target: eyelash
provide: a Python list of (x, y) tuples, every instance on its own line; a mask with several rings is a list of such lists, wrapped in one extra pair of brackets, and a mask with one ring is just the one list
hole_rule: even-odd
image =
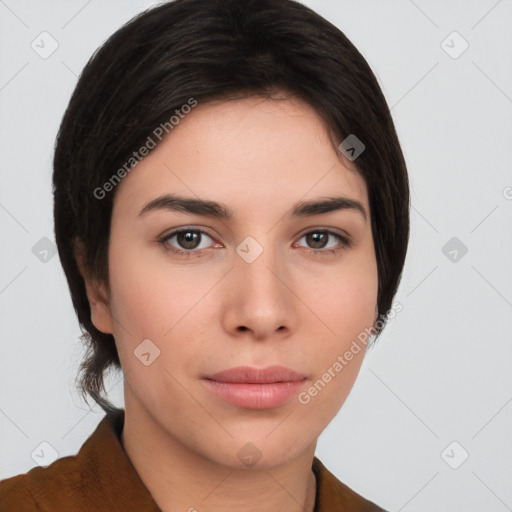
[[(200, 229), (184, 228), (173, 231), (157, 241), (162, 245), (165, 250), (177, 255), (187, 257), (195, 257), (200, 256), (205, 249), (200, 250), (192, 249), (188, 251), (177, 249), (174, 247), (169, 245), (169, 240), (180, 233), (186, 233), (190, 232), (197, 233), (213, 238), (207, 233)], [(308, 249), (307, 252), (315, 256), (324, 255), (333, 255), (344, 249), (351, 247), (352, 242), (349, 238), (332, 231), (325, 229), (314, 229), (303, 234), (299, 240), (312, 233), (319, 233), (333, 236), (339, 240), (340, 244), (336, 249)]]

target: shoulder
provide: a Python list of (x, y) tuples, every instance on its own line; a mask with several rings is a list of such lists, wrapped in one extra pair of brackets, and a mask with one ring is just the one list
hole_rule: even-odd
[(0, 511), (5, 512), (57, 511), (61, 510), (86, 511), (91, 510), (91, 497), (94, 502), (101, 493), (106, 479), (102, 477), (105, 472), (116, 475), (116, 459), (120, 458), (114, 432), (116, 424), (122, 421), (122, 415), (117, 412), (112, 413), (102, 420), (94, 432), (86, 441), (76, 455), (63, 457), (44, 467), (35, 467), (26, 473), (14, 476), (4, 480), (0, 481)]
[(352, 512), (387, 512), (382, 508), (357, 493), (339, 480), (330, 472), (326, 468), (319, 459), (315, 457), (313, 461), (313, 469), (317, 483), (317, 487), (315, 505), (315, 512), (327, 512), (333, 510), (349, 510)]
[(26, 475), (19, 475), (0, 481), (0, 510), (8, 512), (16, 510), (37, 510), (36, 503), (32, 497), (26, 483)]
[(34, 510), (47, 510), (46, 503), (51, 503), (58, 507), (60, 498), (67, 497), (80, 492), (82, 484), (82, 479), (76, 456), (62, 458), (45, 468), (41, 467), (36, 467), (24, 474), (19, 475), (0, 481), (0, 511), (5, 512), (28, 512)]

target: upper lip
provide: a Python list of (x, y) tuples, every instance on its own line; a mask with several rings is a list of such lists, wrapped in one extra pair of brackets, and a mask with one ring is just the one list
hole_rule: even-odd
[(220, 382), (235, 383), (250, 383), (259, 384), (283, 382), (298, 381), (304, 380), (307, 377), (288, 368), (278, 365), (275, 365), (260, 369), (244, 366), (240, 366), (215, 373), (206, 377), (208, 379)]

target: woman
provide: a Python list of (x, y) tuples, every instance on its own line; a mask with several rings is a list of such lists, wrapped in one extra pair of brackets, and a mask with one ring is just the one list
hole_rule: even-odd
[[(54, 158), (54, 209), (56, 241), (78, 319), (87, 336), (90, 349), (82, 366), (81, 388), (108, 413), (78, 454), (0, 482), (0, 510), (101, 510), (276, 511), (383, 510), (337, 480), (314, 455), (318, 437), (341, 408), (356, 379), (371, 334), (377, 338), (386, 323), (404, 266), (409, 230), (409, 199), (407, 171), (386, 101), (365, 59), (338, 29), (306, 7), (291, 0), (176, 0), (142, 13), (116, 32), (91, 59), (82, 73), (60, 127)], [(125, 410), (115, 409), (104, 394), (103, 374), (114, 367), (123, 369)]]

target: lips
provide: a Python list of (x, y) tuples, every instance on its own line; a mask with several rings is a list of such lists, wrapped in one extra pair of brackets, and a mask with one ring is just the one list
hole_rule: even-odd
[(287, 403), (293, 396), (297, 396), (307, 377), (288, 368), (279, 365), (275, 365), (263, 369), (259, 369), (243, 366), (215, 373), (203, 379), (204, 385), (212, 394), (237, 407), (248, 409), (271, 409)]
[(307, 377), (288, 368), (278, 365), (274, 365), (263, 369), (258, 369), (245, 366), (236, 367), (216, 373), (207, 377), (209, 380), (213, 380), (218, 382), (256, 384), (264, 384), (284, 382), (295, 382), (303, 380)]

